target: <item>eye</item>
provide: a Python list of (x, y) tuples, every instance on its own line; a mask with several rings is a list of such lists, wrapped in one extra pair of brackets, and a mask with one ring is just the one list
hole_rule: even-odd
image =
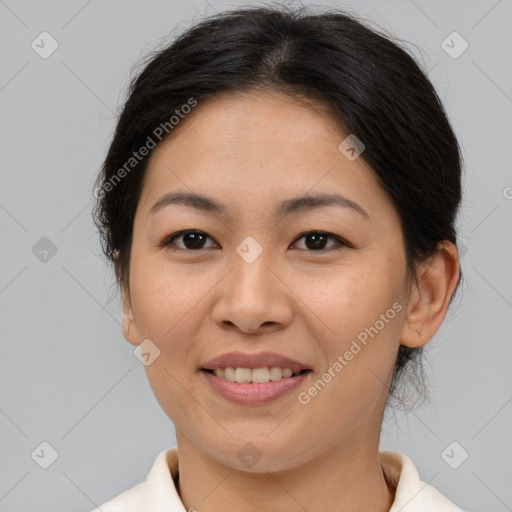
[[(335, 250), (339, 249), (343, 246), (349, 246), (349, 244), (338, 236), (326, 232), (320, 231), (310, 231), (300, 235), (296, 240), (299, 240), (303, 238), (307, 240), (305, 243), (308, 249), (312, 251), (321, 251), (326, 249), (325, 245), (328, 239), (334, 240), (338, 246)], [(329, 248), (333, 246), (331, 245)]]
[(177, 247), (180, 249), (200, 250), (205, 248), (204, 243), (205, 239), (210, 238), (207, 234), (201, 231), (195, 230), (184, 230), (173, 234), (163, 240), (158, 246), (163, 247), (173, 244), (175, 240), (183, 238), (183, 243), (185, 247)]
[[(207, 248), (204, 245), (206, 239), (214, 240), (204, 232), (196, 230), (184, 230), (175, 233), (165, 238), (159, 245), (161, 248), (175, 244), (175, 240), (182, 239), (182, 247), (178, 245), (178, 249), (187, 250), (201, 250)], [(336, 235), (321, 231), (310, 231), (302, 234), (295, 239), (294, 246), (297, 240), (305, 239), (306, 249), (317, 252), (326, 249), (326, 242), (330, 239), (336, 242), (327, 248), (331, 248), (334, 245), (338, 245), (336, 250), (344, 246), (350, 246), (350, 244)], [(214, 244), (214, 247), (218, 245)]]

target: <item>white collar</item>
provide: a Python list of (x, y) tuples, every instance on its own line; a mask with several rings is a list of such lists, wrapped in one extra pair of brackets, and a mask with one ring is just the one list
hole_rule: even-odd
[(431, 511), (442, 512), (464, 512), (434, 488), (420, 479), (418, 472), (410, 458), (403, 453), (390, 451), (379, 451), (380, 460), (387, 478), (396, 488), (395, 495), (395, 499), (389, 512), (427, 512)]
[[(168, 448), (160, 453), (156, 458), (149, 472), (145, 481), (122, 493), (92, 512), (138, 512), (142, 510), (165, 512), (187, 512), (179, 496), (175, 482), (178, 476), (178, 448)], [(413, 462), (404, 454), (399, 452), (385, 451), (379, 451), (380, 460), (387, 479), (396, 487), (395, 500), (389, 512), (461, 512), (465, 512), (456, 506), (434, 488), (421, 480)]]

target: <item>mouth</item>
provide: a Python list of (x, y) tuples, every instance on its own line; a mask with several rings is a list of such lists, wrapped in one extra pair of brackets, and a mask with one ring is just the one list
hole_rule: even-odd
[(244, 368), (246, 367), (221, 367), (213, 369), (202, 368), (202, 371), (221, 379), (229, 382), (262, 384), (279, 381), (285, 379), (290, 379), (303, 374), (311, 372), (311, 370), (306, 368), (299, 370), (274, 366), (275, 367)]
[(199, 373), (203, 375), (206, 382), (212, 390), (222, 398), (239, 405), (250, 406), (264, 405), (290, 394), (292, 390), (298, 387), (312, 373), (312, 369), (301, 369), (293, 370), (289, 368), (273, 367), (246, 368), (242, 367), (220, 367), (213, 369), (203, 368)]

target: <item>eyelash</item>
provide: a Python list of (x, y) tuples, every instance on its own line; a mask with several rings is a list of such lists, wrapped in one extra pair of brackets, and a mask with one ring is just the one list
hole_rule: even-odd
[[(345, 247), (353, 247), (347, 241), (338, 236), (325, 231), (311, 230), (302, 233), (296, 237), (294, 243), (307, 235), (313, 234), (326, 236), (337, 241), (339, 246), (334, 249), (331, 248), (315, 250), (299, 249), (302, 250), (313, 253), (320, 253), (332, 250), (336, 251), (344, 248)], [(166, 247), (172, 244), (176, 238), (178, 238), (186, 234), (193, 233), (198, 233), (204, 235), (208, 238), (213, 239), (208, 235), (202, 231), (189, 229), (176, 232), (166, 237), (157, 245), (162, 248)], [(178, 250), (194, 252), (198, 252), (209, 248), (191, 249), (186, 249), (178, 248), (173, 250)]]

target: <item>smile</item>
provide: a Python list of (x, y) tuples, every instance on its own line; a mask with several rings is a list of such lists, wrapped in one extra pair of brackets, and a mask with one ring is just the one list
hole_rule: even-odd
[(312, 371), (308, 369), (300, 370), (293, 370), (288, 368), (272, 367), (262, 367), (253, 369), (240, 367), (226, 367), (213, 370), (202, 369), (201, 372), (212, 389), (223, 397), (233, 402), (246, 405), (255, 405), (266, 404), (283, 396), (298, 386)]
[(231, 367), (223, 368), (219, 368), (212, 370), (206, 370), (218, 377), (233, 382), (244, 383), (242, 382), (265, 383), (271, 381), (276, 381), (284, 378), (288, 378), (299, 374), (309, 370), (306, 369), (302, 370), (293, 370), (289, 368), (274, 367), (262, 367), (253, 369), (240, 367), (235, 368)]

